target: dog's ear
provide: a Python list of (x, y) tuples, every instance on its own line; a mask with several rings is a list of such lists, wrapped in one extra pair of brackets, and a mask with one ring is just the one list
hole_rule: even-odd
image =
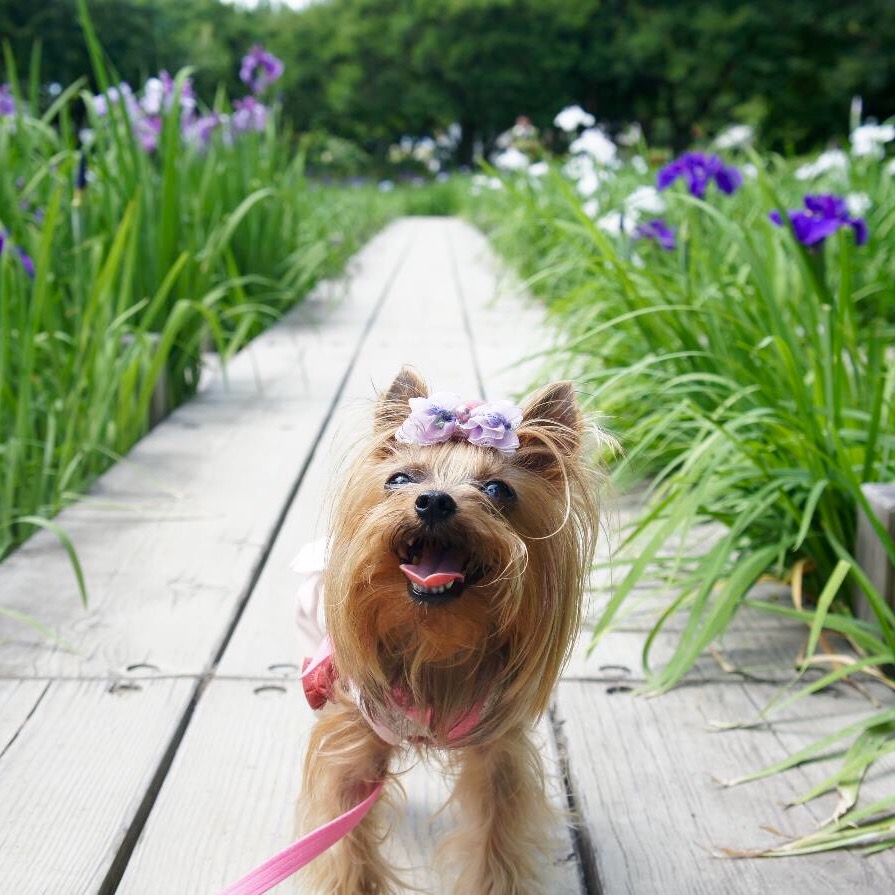
[(397, 430), (407, 417), (410, 411), (408, 402), (412, 398), (428, 396), (428, 389), (425, 383), (411, 367), (403, 366), (387, 391), (380, 395), (375, 410), (375, 427), (378, 432), (388, 432), (392, 433)]
[(519, 464), (533, 468), (546, 468), (577, 454), (581, 444), (584, 425), (572, 383), (568, 381), (560, 381), (544, 387), (531, 395), (523, 405), (523, 419), (518, 431), (520, 446), (517, 457)]

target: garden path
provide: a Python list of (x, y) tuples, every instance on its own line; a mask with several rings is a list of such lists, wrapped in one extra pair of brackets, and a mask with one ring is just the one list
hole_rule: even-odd
[[(240, 354), (196, 399), (176, 410), (58, 520), (78, 545), (91, 599), (83, 610), (65, 553), (49, 533), (39, 533), (0, 567), (0, 605), (34, 616), (54, 631), (56, 642), (0, 615), (0, 890), (4, 893), (213, 893), (289, 842), (303, 752), (312, 717), (296, 677), (302, 659), (312, 648), (295, 627), (294, 575), (288, 565), (300, 545), (322, 533), (324, 491), (377, 388), (387, 385), (402, 362), (414, 363), (435, 385), (493, 397), (518, 391), (532, 381), (532, 364), (513, 364), (545, 338), (541, 314), (503, 274), (480, 234), (459, 220), (414, 218), (391, 224), (355, 258), (345, 282), (319, 291)], [(656, 587), (637, 592), (622, 623), (588, 659), (579, 647), (558, 689), (554, 708), (540, 728), (557, 802), (577, 808), (583, 821), (557, 856), (555, 893), (882, 892), (892, 887), (894, 856), (838, 854), (783, 861), (716, 859), (714, 849), (769, 843), (762, 826), (805, 832), (831, 811), (832, 802), (784, 810), (783, 805), (823, 778), (828, 766), (813, 766), (746, 787), (722, 790), (715, 782), (773, 762), (865, 708), (843, 688), (813, 697), (783, 724), (751, 731), (710, 732), (709, 721), (751, 717), (787, 675), (804, 633), (763, 616), (744, 618), (677, 691), (653, 701), (633, 696), (644, 632), (665, 595)], [(441, 891), (430, 871), (432, 847), (448, 820), (430, 816), (446, 792), (438, 775), (417, 767), (407, 775), (408, 811), (390, 846), (414, 883)], [(636, 511), (637, 499), (619, 501), (620, 519)], [(618, 519), (609, 514), (608, 542), (617, 540)], [(657, 658), (669, 651), (672, 634), (657, 643)], [(882, 793), (887, 782), (878, 775), (867, 786)]]

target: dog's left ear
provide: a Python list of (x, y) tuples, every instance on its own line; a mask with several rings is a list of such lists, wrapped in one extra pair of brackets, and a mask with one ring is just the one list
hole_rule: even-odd
[(568, 381), (561, 381), (549, 385), (532, 394), (523, 405), (523, 419), (518, 431), (520, 442), (519, 461), (525, 465), (538, 466), (553, 465), (559, 458), (574, 456), (580, 448), (584, 425), (572, 383)]
[(428, 389), (425, 383), (411, 367), (403, 366), (387, 391), (380, 395), (376, 406), (374, 424), (376, 431), (394, 433), (406, 419), (410, 412), (409, 399), (417, 397), (427, 397)]

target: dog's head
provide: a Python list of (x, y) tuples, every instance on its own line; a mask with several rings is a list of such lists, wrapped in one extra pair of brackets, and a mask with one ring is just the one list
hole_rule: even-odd
[(542, 713), (578, 627), (583, 582), (591, 559), (597, 523), (595, 484), (590, 467), (582, 457), (583, 424), (571, 384), (562, 381), (536, 392), (523, 404), (512, 453), (461, 438), (434, 443), (408, 443), (402, 434), (411, 411), (409, 401), (429, 394), (422, 380), (405, 367), (377, 404), (373, 429), (337, 495), (325, 587), (327, 624), (339, 669), (372, 705), (389, 700), (397, 686), (444, 723), (497, 692), (489, 730)]

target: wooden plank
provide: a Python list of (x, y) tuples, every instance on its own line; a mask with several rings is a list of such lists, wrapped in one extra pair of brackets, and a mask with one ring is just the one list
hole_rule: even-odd
[(138, 812), (195, 688), (191, 680), (154, 680), (122, 687), (99, 681), (54, 681), (0, 761), (0, 889), (17, 895), (97, 892), (117, 855), (133, 818)]
[[(888, 605), (895, 610), (895, 568), (879, 537), (872, 527), (866, 514), (859, 507), (855, 552), (855, 559)], [(862, 490), (873, 512), (878, 518), (891, 539), (895, 541), (895, 484), (863, 484)], [(855, 601), (856, 614), (862, 619), (876, 621), (876, 616), (863, 593), (858, 591)]]
[[(786, 682), (795, 678), (797, 660), (807, 640), (808, 630), (803, 623), (746, 607), (739, 611), (728, 628), (711, 646), (710, 651), (702, 654), (686, 677), (686, 681), (737, 681), (748, 680)], [(590, 680), (618, 676), (619, 669), (627, 669), (620, 675), (636, 682), (644, 681), (641, 656), (649, 629), (646, 624), (622, 625), (603, 634), (593, 652), (588, 656), (592, 626), (586, 626), (574, 649), (563, 676), (567, 679)], [(657, 670), (670, 660), (679, 642), (683, 619), (678, 619), (657, 635), (651, 647), (650, 667)], [(822, 668), (808, 670), (803, 678), (807, 681), (824, 673)]]
[(543, 352), (549, 347), (552, 329), (548, 326), (544, 306), (533, 299), (515, 277), (497, 258), (483, 234), (468, 223), (459, 219), (453, 219), (445, 223), (444, 234), (450, 255), (453, 274), (470, 331), (478, 371), (488, 398), (514, 397), (526, 393), (534, 386), (550, 380), (545, 373)]
[[(152, 817), (117, 890), (120, 895), (186, 895), (217, 891), (294, 840), (294, 808), (300, 789), (301, 766), (313, 717), (297, 681), (215, 680), (207, 688), (153, 811)], [(410, 886), (443, 892), (432, 872), (437, 844), (453, 824), (447, 812), (438, 812), (450, 793), (443, 774), (426, 764), (416, 764), (402, 777), (407, 800), (389, 842), (390, 856)], [(549, 890), (557, 895), (580, 893), (576, 868), (568, 859), (571, 847), (567, 840), (557, 856), (557, 884)], [(557, 802), (564, 805), (555, 761), (547, 756)], [(282, 892), (301, 892), (299, 884), (283, 883)], [(546, 740), (549, 731), (545, 727), (538, 733)]]
[[(434, 386), (476, 394), (475, 368), (463, 314), (452, 277), (444, 232), (454, 224), (440, 220), (416, 220), (417, 246), (401, 271), (359, 357), (320, 449), (315, 455), (219, 667), (220, 678), (208, 686), (122, 882), (122, 893), (213, 891), (283, 846), (293, 836), (292, 817), (308, 730), (312, 719), (294, 679), (302, 659), (317, 646), (303, 638), (295, 623), (295, 577), (288, 566), (300, 546), (324, 533), (326, 491), (337, 475), (346, 442), (351, 443), (367, 425), (375, 389), (386, 387), (402, 363), (415, 364)], [(390, 840), (395, 865), (407, 868), (407, 883), (440, 891), (432, 872), (433, 845), (445, 831), (449, 819), (436, 811), (448, 794), (442, 775), (418, 764), (405, 778), (408, 801), (397, 835)], [(558, 858), (557, 893), (580, 892), (577, 862), (567, 860), (573, 849), (568, 837)], [(565, 796), (557, 774), (552, 774), (556, 802), (564, 806)], [(542, 729), (547, 756), (556, 754), (548, 727)], [(267, 700), (251, 695), (258, 686), (267, 687)], [(213, 768), (207, 766), (211, 749), (216, 756)], [(226, 783), (218, 778), (226, 767)]]
[(41, 531), (0, 566), (0, 598), (5, 606), (35, 615), (75, 648), (69, 651), (0, 615), (0, 672), (5, 676), (69, 676), (120, 673), (134, 663), (152, 664), (163, 673), (198, 673), (205, 669), (215, 654), (272, 535), (365, 328), (413, 235), (410, 226), (398, 224), (374, 241), (364, 253), (348, 299), (338, 307), (323, 332), (304, 324), (301, 309), (262, 336), (230, 364), (228, 386), (219, 381), (175, 412), (102, 477), (89, 497), (59, 515), (57, 522), (69, 533), (79, 552), (90, 593), (90, 606), (82, 611), (66, 553), (49, 533)]
[(787, 753), (867, 713), (866, 703), (819, 694), (802, 703), (779, 728), (713, 732), (706, 727), (710, 721), (752, 718), (758, 706), (777, 692), (776, 686), (704, 684), (680, 688), (656, 699), (637, 698), (608, 684), (561, 682), (556, 706), (571, 770), (573, 791), (593, 854), (603, 895), (667, 891), (671, 880), (675, 891), (691, 893), (756, 892), (877, 893), (890, 890), (895, 866), (895, 855), (886, 853), (869, 858), (843, 853), (779, 860), (723, 860), (712, 856), (719, 847), (747, 849), (777, 842), (762, 826), (789, 832), (809, 832), (833, 810), (831, 799), (789, 809), (782, 807), (832, 771), (829, 763), (791, 771), (764, 781), (729, 789), (720, 788), (713, 779), (729, 779), (783, 758)]
[(0, 681), (0, 759), (18, 736), (46, 693), (49, 686), (48, 682), (36, 681)]
[(278, 668), (288, 675), (317, 647), (302, 639), (295, 623), (296, 577), (289, 565), (302, 545), (325, 535), (327, 512), (345, 455), (369, 429), (376, 390), (387, 387), (404, 362), (416, 367), (435, 387), (477, 395), (474, 365), (443, 242), (440, 238), (442, 221), (416, 220), (418, 241), (396, 280), (361, 353), (325, 433), (322, 447), (315, 455), (257, 583), (250, 600), (219, 666), (220, 675), (263, 676)]

